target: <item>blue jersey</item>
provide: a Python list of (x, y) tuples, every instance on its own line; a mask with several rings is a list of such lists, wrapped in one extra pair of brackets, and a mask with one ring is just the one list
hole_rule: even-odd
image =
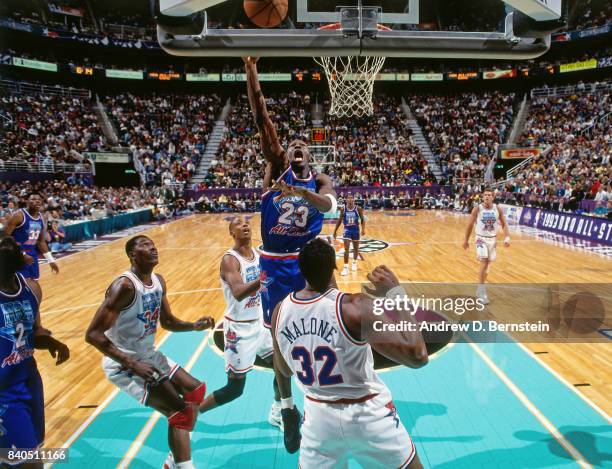
[(6, 394), (2, 391), (9, 390), (14, 387), (18, 388), (20, 384), (29, 380), (33, 374), (37, 373), (34, 358), (34, 337), (35, 325), (39, 307), (37, 298), (29, 287), (21, 274), (17, 274), (19, 289), (16, 294), (10, 295), (0, 291), (0, 394)]
[[(322, 229), (324, 215), (300, 196), (281, 197), (281, 191), (268, 191), (262, 197), (261, 217), (262, 221), (261, 229), (264, 251), (272, 253), (286, 253), (297, 252), (310, 240), (316, 237)], [(311, 191), (316, 191), (316, 180), (312, 172), (308, 179), (298, 179), (290, 167), (277, 179), (293, 186), (304, 187)]]
[(37, 259), (38, 255), (38, 248), (37, 244), (40, 236), (43, 230), (43, 219), (40, 213), (37, 218), (33, 218), (26, 209), (22, 209), (23, 217), (23, 222), (13, 231), (12, 235), (15, 240), (21, 247), (23, 252)]
[(343, 222), (346, 229), (350, 229), (357, 230), (359, 229), (359, 224), (360, 218), (357, 206), (351, 210), (345, 207), (344, 211), (344, 215)]

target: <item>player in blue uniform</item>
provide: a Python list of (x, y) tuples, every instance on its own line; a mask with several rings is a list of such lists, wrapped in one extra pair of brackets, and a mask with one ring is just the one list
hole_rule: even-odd
[(32, 194), (28, 199), (26, 208), (14, 212), (9, 219), (4, 230), (5, 234), (12, 236), (21, 247), (24, 254), (32, 258), (33, 262), (25, 264), (20, 272), (25, 278), (29, 278), (35, 280), (39, 280), (39, 271), (38, 258), (40, 252), (49, 263), (51, 268), (54, 273), (59, 273), (59, 269), (52, 254), (49, 249), (45, 237), (46, 228), (44, 218), (41, 212), (42, 198), (36, 194)]
[[(40, 286), (34, 281), (16, 272), (23, 267), (25, 260), (20, 247), (13, 238), (3, 235), (0, 239), (0, 449), (35, 449), (43, 445), (45, 432), (44, 419), (44, 406), (42, 381), (34, 357), (34, 349), (47, 349), (57, 360), (57, 366), (69, 359), (69, 350), (67, 346), (53, 338), (48, 331), (41, 326), (39, 307), (42, 296)], [(13, 465), (27, 462), (22, 460), (0, 460), (0, 467), (3, 463)], [(31, 463), (28, 467), (43, 467)]]
[(344, 243), (344, 267), (341, 273), (342, 277), (348, 275), (348, 269), (349, 255), (351, 240), (353, 245), (354, 257), (352, 267), (352, 271), (357, 271), (357, 263), (359, 255), (360, 232), (359, 223), (361, 220), (361, 234), (365, 236), (365, 218), (363, 213), (363, 209), (355, 204), (355, 200), (353, 194), (349, 193), (346, 198), (346, 203), (345, 207), (340, 208), (340, 212), (338, 220), (334, 230), (334, 240), (337, 236), (337, 232), (342, 222), (345, 228), (343, 237)]
[[(336, 212), (337, 204), (331, 179), (326, 174), (314, 174), (309, 167), (310, 156), (308, 146), (304, 141), (297, 139), (290, 142), (286, 150), (281, 145), (274, 125), (268, 113), (265, 99), (261, 90), (256, 67), (257, 58), (244, 57), (249, 100), (259, 132), (261, 148), (267, 163), (264, 176), (261, 212), (261, 233), (263, 241), (263, 250), (260, 255), (261, 293), (265, 327), (270, 328), (272, 314), (277, 304), (290, 293), (304, 288), (305, 281), (298, 267), (298, 251), (310, 240), (316, 237), (321, 231), (325, 212)], [(277, 380), (280, 388), (285, 447), (290, 452), (295, 452), (299, 447), (299, 413), (293, 404), (290, 379), (276, 372)]]

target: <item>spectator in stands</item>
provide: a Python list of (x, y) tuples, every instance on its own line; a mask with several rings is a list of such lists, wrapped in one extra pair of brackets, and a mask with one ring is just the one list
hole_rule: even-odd
[(66, 234), (63, 228), (59, 225), (58, 221), (51, 221), (51, 225), (47, 232), (47, 241), (52, 253), (58, 253), (63, 252), (69, 250), (72, 246), (72, 244), (65, 241)]

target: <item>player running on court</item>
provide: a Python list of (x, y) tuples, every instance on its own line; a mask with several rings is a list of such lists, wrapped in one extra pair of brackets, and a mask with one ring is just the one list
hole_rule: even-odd
[[(346, 199), (346, 203), (345, 207), (341, 207), (340, 210), (338, 221), (335, 227), (333, 236), (336, 240), (338, 228), (343, 223), (345, 228), (343, 236), (344, 246), (344, 266), (341, 275), (345, 277), (349, 272), (349, 267), (348, 269), (350, 245), (352, 241), (354, 256), (352, 266), (352, 271), (357, 271), (357, 264), (359, 256), (359, 251), (360, 235), (365, 236), (366, 232), (365, 219), (362, 208), (356, 205), (353, 193), (348, 193)], [(361, 234), (359, 226), (361, 221)]]
[[(299, 254), (299, 266), (306, 280), (306, 288), (290, 295), (277, 306), (273, 318), (273, 332), (275, 355), (280, 371), (287, 376), (295, 375), (306, 396), (304, 407), (305, 421), (302, 427), (302, 439), (298, 466), (304, 469), (347, 468), (349, 456), (353, 458), (364, 468), (422, 468), (410, 436), (401, 422), (388, 388), (375, 371), (372, 349), (397, 363), (413, 368), (423, 367), (428, 361), (428, 352), (420, 332), (408, 332), (383, 339), (374, 337), (373, 321), (392, 322), (389, 315), (374, 316), (373, 301), (367, 295), (342, 293), (335, 286), (334, 271), (336, 267), (334, 249), (322, 239), (309, 241)], [(406, 294), (394, 274), (384, 266), (380, 266), (367, 276), (377, 290), (386, 292), (388, 299)]]
[(474, 225), (476, 225), (476, 250), (477, 258), (480, 262), (479, 273), (479, 284), (477, 290), (477, 297), (482, 300), (483, 304), (487, 304), (490, 302), (487, 295), (485, 284), (491, 263), (496, 259), (496, 235), (499, 230), (500, 224), (504, 232), (504, 247), (510, 247), (510, 232), (503, 212), (500, 207), (493, 203), (493, 193), (491, 189), (485, 188), (483, 192), (483, 203), (473, 208), (466, 231), (463, 246), (467, 251), (469, 244), (469, 240)]
[(49, 249), (45, 237), (46, 228), (44, 216), (41, 212), (42, 198), (36, 194), (31, 194), (28, 199), (27, 204), (25, 209), (15, 211), (10, 217), (4, 229), (5, 233), (13, 237), (21, 247), (24, 254), (28, 255), (33, 259), (33, 263), (27, 263), (21, 268), (20, 273), (26, 278), (30, 278), (34, 280), (38, 280), (40, 276), (39, 270), (38, 257), (39, 253), (45, 257), (54, 273), (59, 273), (59, 269), (52, 254)]
[[(204, 412), (233, 401), (243, 394), (247, 374), (252, 368), (258, 355), (271, 364), (273, 350), (271, 333), (263, 326), (263, 317), (261, 304), (259, 255), (252, 245), (252, 232), (247, 216), (236, 216), (230, 223), (229, 228), (230, 234), (234, 240), (234, 246), (226, 252), (222, 259), (220, 269), (221, 283), (226, 303), (223, 326), (225, 339), (224, 353), (227, 384), (209, 395), (200, 406), (200, 412)], [(271, 424), (278, 426), (282, 425), (280, 398), (277, 381), (273, 378), (274, 399), (269, 419)]]
[(104, 356), (102, 363), (105, 374), (112, 383), (138, 401), (158, 411), (168, 419), (168, 439), (171, 451), (164, 467), (171, 468), (190, 469), (194, 467), (191, 460), (190, 433), (194, 427), (198, 413), (197, 409), (204, 399), (206, 386), (153, 347), (159, 322), (164, 329), (175, 332), (204, 330), (214, 326), (213, 317), (202, 317), (194, 323), (181, 321), (172, 314), (167, 297), (167, 291), (164, 279), (152, 271), (158, 263), (158, 252), (152, 240), (141, 235), (129, 239), (125, 248), (132, 267), (116, 279), (107, 290), (105, 299), (95, 315), (86, 333), (86, 341), (97, 348)]
[[(44, 444), (45, 430), (43, 385), (34, 356), (34, 349), (47, 349), (56, 360), (57, 366), (69, 359), (69, 350), (67, 346), (52, 337), (49, 332), (41, 326), (39, 309), (42, 298), (42, 292), (38, 283), (18, 273), (25, 265), (22, 249), (12, 237), (0, 234), (0, 449), (35, 450)], [(42, 469), (43, 465), (18, 459), (4, 460), (0, 455), (0, 468), (5, 463), (11, 466), (26, 463), (22, 467)]]
[[(264, 176), (261, 212), (261, 234), (264, 246), (260, 256), (262, 302), (265, 327), (270, 328), (272, 313), (276, 305), (291, 292), (301, 290), (306, 283), (300, 272), (297, 261), (300, 248), (320, 233), (325, 212), (336, 212), (337, 204), (331, 179), (326, 174), (315, 174), (311, 171), (308, 145), (304, 141), (297, 139), (290, 142), (286, 150), (282, 147), (274, 125), (267, 111), (266, 102), (261, 90), (256, 65), (258, 58), (246, 57), (244, 61), (247, 78), (248, 96), (260, 137), (261, 148), (267, 163)], [(280, 390), (285, 447), (290, 452), (295, 452), (299, 447), (299, 426), (300, 416), (291, 396), (291, 380), (276, 372)]]

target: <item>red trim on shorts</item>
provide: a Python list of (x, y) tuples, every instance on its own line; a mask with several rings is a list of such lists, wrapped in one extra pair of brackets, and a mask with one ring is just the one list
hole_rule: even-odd
[(169, 374), (168, 375), (168, 379), (170, 379), (171, 380), (176, 372), (177, 372), (180, 367), (177, 363), (171, 370)]
[(264, 359), (270, 357), (268, 356), (272, 356), (274, 354), (274, 350), (271, 350), (270, 352), (264, 355), (260, 355), (260, 358)]
[(373, 394), (369, 394), (364, 396), (360, 398), (344, 398), (337, 400), (322, 400), (313, 398), (309, 396), (306, 396), (307, 399), (313, 402), (319, 403), (330, 404), (353, 404), (362, 403), (370, 400), (378, 396), (378, 392)]
[(336, 301), (336, 307), (335, 309), (336, 313), (337, 321), (340, 327), (341, 331), (349, 341), (355, 345), (361, 346), (366, 345), (366, 341), (359, 342), (350, 335), (345, 327), (343, 320), (340, 314), (341, 304), (340, 305), (341, 300), (345, 293), (338, 294)]
[(244, 369), (238, 369), (234, 368), (231, 364), (227, 364), (225, 368), (226, 368), (226, 372), (230, 370), (234, 372), (234, 373), (238, 373), (240, 374), (245, 373), (251, 370), (253, 367), (252, 365)]
[(402, 469), (408, 466), (413, 460), (416, 455), (416, 449), (414, 445), (414, 442), (411, 441), (411, 452), (408, 457), (406, 461), (400, 465), (399, 469)]
[(261, 258), (278, 260), (297, 260), (299, 257), (299, 253), (269, 253), (264, 251), (260, 251), (260, 256)]

